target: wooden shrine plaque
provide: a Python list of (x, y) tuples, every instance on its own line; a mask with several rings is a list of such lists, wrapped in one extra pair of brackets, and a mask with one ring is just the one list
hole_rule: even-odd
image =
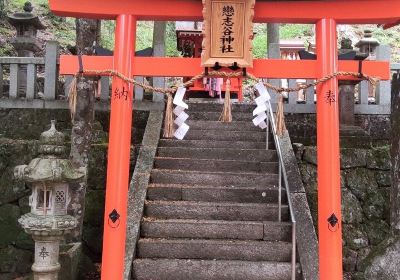
[(204, 18), (203, 31), (203, 40), (202, 67), (214, 67), (216, 62), (221, 66), (227, 67), (231, 66), (236, 62), (238, 66), (243, 68), (248, 67), (253, 67), (252, 45), (253, 33), (253, 21), (255, 0), (203, 0), (203, 14)]

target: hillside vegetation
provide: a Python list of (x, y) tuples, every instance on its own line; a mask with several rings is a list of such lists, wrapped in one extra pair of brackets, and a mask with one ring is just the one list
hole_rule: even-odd
[[(32, 3), (35, 8), (34, 12), (38, 14), (43, 23), (47, 27), (45, 31), (40, 31), (38, 36), (41, 43), (43, 43), (47, 40), (56, 40), (60, 43), (62, 52), (68, 53), (67, 46), (74, 46), (75, 36), (75, 22), (73, 18), (61, 18), (54, 15), (50, 12), (47, 0), (31, 0)], [(393, 61), (400, 61), (400, 27), (396, 27), (388, 30), (384, 30), (373, 25), (364, 26), (355, 25), (340, 28), (339, 35), (339, 39), (344, 36), (350, 38), (355, 43), (363, 36), (363, 30), (367, 28), (373, 30), (374, 36), (383, 44), (389, 44), (393, 50)], [(0, 0), (1, 13), (4, 17), (0, 19), (0, 56), (11, 56), (16, 54), (9, 42), (10, 38), (14, 36), (15, 32), (11, 26), (5, 21), (4, 14), (22, 10), (25, 0)], [(288, 40), (301, 40), (305, 43), (314, 41), (313, 37), (314, 31), (312, 25), (300, 24), (283, 24), (280, 28), (281, 39)], [(153, 26), (153, 22), (147, 21), (142, 21), (138, 23), (136, 50), (140, 50), (152, 46)], [(254, 40), (254, 56), (258, 58), (265, 57), (267, 45), (265, 24), (255, 24), (254, 30), (256, 34)], [(102, 46), (113, 50), (114, 34), (114, 29), (115, 25), (114, 21), (102, 21)], [(176, 41), (175, 26), (173, 22), (169, 22), (167, 26), (167, 31), (166, 50), (167, 56), (178, 56), (180, 55), (176, 48)]]

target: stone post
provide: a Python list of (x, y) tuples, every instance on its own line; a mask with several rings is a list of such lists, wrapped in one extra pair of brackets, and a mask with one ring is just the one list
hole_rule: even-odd
[(354, 117), (355, 109), (355, 100), (354, 96), (355, 92), (355, 84), (353, 83), (348, 83), (340, 82), (339, 85), (339, 106), (340, 116), (339, 114), (340, 121), (340, 125), (344, 125), (353, 126), (355, 121), (355, 115)]
[[(155, 21), (154, 23), (153, 42), (153, 56), (156, 57), (161, 57), (165, 56), (165, 46), (166, 26), (166, 22)], [(153, 80), (153, 86), (156, 87), (164, 88), (165, 86), (165, 78), (161, 77), (154, 77)], [(160, 93), (153, 93), (153, 102), (160, 102), (164, 100), (164, 95)]]
[[(280, 39), (279, 24), (275, 24), (269, 23), (271, 24), (267, 24), (267, 57), (273, 59), (279, 59), (281, 58), (280, 49)], [(281, 87), (281, 80), (277, 79), (269, 79), (268, 82), (277, 87)], [(271, 99), (272, 103), (277, 103), (277, 95), (274, 91), (270, 92), (271, 96)]]
[[(350, 81), (339, 81), (339, 117), (340, 125), (353, 126), (355, 122), (355, 87), (358, 82)], [(339, 54), (343, 54), (354, 51), (350, 39), (344, 38), (341, 42), (341, 47), (339, 50)]]

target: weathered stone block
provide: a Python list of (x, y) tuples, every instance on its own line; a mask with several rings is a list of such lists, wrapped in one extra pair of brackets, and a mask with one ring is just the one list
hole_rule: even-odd
[(383, 242), (375, 249), (374, 249), (364, 261), (362, 265), (362, 271), (366, 270), (363, 275), (364, 279), (387, 280), (400, 279), (400, 242), (399, 238), (389, 238)]
[[(362, 264), (364, 261), (368, 256), (371, 252), (371, 247), (368, 247), (358, 250), (357, 269), (357, 271), (363, 271)], [(356, 279), (358, 279), (357, 277)]]
[(341, 168), (345, 169), (348, 168), (361, 167), (365, 167), (366, 165), (366, 158), (367, 150), (363, 149), (352, 149), (348, 148), (350, 149), (341, 149)]
[(385, 147), (374, 148), (376, 149), (371, 149), (367, 154), (367, 167), (371, 169), (388, 170), (392, 169), (391, 168), (391, 164), (390, 147), (388, 146), (383, 146)]
[(301, 161), (302, 160), (305, 148), (303, 144), (301, 143), (293, 143), (293, 150), (295, 154), (297, 160)]
[(363, 211), (366, 218), (370, 220), (381, 219), (384, 217), (385, 209), (385, 205), (389, 203), (385, 201), (385, 200), (381, 192), (377, 191), (376, 191), (372, 193), (368, 193), (367, 199), (365, 201), (363, 205)]
[(356, 168), (349, 171), (346, 176), (347, 186), (358, 199), (362, 201), (366, 199), (368, 193), (373, 193), (377, 190), (378, 186), (377, 181), (376, 183), (374, 172), (370, 170), (363, 168)]
[(309, 146), (305, 147), (304, 155), (303, 156), (303, 160), (307, 162), (312, 164), (317, 165), (317, 148), (313, 146)]
[(363, 228), (367, 235), (371, 245), (375, 245), (374, 246), (379, 244), (389, 236), (390, 232), (390, 228), (387, 222), (386, 222), (382, 220), (375, 220), (373, 221), (366, 221), (366, 222), (362, 224), (362, 229)]
[(60, 246), (60, 259), (61, 269), (59, 273), (59, 280), (77, 280), (78, 278), (79, 261), (81, 260), (82, 250), (81, 243), (75, 243), (71, 244)]
[(309, 164), (302, 164), (298, 167), (300, 167), (300, 171), (302, 179), (305, 189), (307, 193), (312, 192), (317, 192), (317, 168), (315, 165)]
[(342, 189), (342, 219), (343, 223), (347, 224), (360, 223), (363, 221), (363, 214), (361, 205), (357, 198), (348, 190), (346, 189)]
[(344, 271), (348, 272), (352, 272), (355, 271), (357, 263), (357, 257), (358, 255), (356, 251), (350, 249), (344, 248), (343, 267)]
[(368, 239), (366, 233), (365, 233), (360, 229), (352, 225), (348, 225), (344, 224), (343, 227), (343, 236), (345, 244), (346, 247), (350, 249), (356, 250), (367, 247), (369, 243), (368, 244)]
[(392, 183), (391, 174), (391, 172), (389, 171), (376, 171), (375, 175), (376, 179), (377, 182), (380, 187), (390, 187)]

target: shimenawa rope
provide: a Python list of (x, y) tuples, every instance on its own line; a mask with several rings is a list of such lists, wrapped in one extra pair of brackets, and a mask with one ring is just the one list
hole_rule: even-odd
[[(117, 77), (128, 83), (141, 87), (145, 90), (153, 92), (164, 93), (167, 97), (167, 103), (166, 114), (164, 122), (164, 137), (169, 138), (173, 137), (174, 133), (173, 106), (173, 95), (179, 86), (175, 86), (168, 88), (161, 88), (155, 87), (139, 82), (120, 73), (114, 70), (85, 70), (77, 73), (71, 83), (68, 99), (71, 115), (71, 119), (74, 120), (76, 110), (77, 90), (77, 78), (82, 75), (105, 76), (112, 76)], [(277, 87), (267, 82), (263, 82), (267, 88), (273, 90), (279, 94), (276, 116), (277, 134), (282, 135), (285, 129), (284, 112), (284, 103), (283, 92), (296, 92), (310, 88), (318, 85), (336, 77), (351, 77), (368, 81), (370, 85), (370, 93), (374, 94), (379, 79), (355, 72), (342, 72), (333, 73), (308, 84), (301, 84), (294, 88)], [(235, 78), (243, 76), (243, 72), (210, 71), (207, 76), (208, 77), (220, 77), (227, 78), (226, 89), (223, 112), (221, 114), (220, 121), (225, 122), (231, 122), (232, 118), (230, 96), (230, 78)], [(195, 81), (206, 77), (205, 72), (197, 75), (181, 85), (183, 87), (189, 87), (193, 85)], [(246, 79), (257, 82), (260, 79), (249, 73), (247, 73)]]

